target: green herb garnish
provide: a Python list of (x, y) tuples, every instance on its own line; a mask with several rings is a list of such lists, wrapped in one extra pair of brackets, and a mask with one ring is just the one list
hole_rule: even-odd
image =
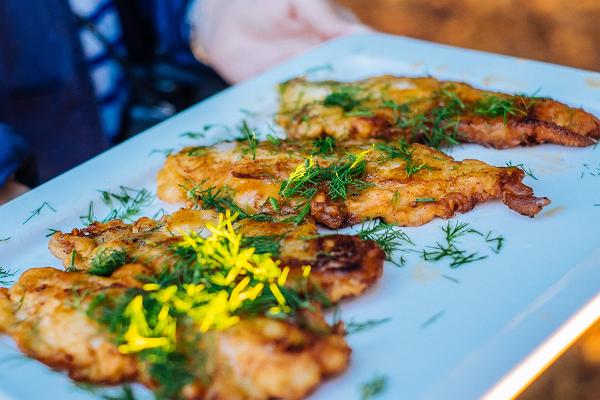
[[(109, 276), (118, 268), (127, 263), (127, 255), (125, 251), (111, 248), (103, 248), (92, 259), (90, 268), (88, 272), (94, 275), (105, 276)], [(74, 256), (72, 256), (72, 264), (74, 268)], [(75, 255), (75, 252), (71, 253)]]
[(378, 143), (374, 146), (379, 150), (385, 152), (386, 154), (381, 163), (383, 163), (389, 160), (398, 158), (403, 160), (405, 163), (405, 170), (408, 178), (413, 175), (424, 169), (429, 170), (433, 169), (425, 163), (416, 163), (413, 159), (413, 155), (415, 148), (409, 144), (404, 139), (400, 139), (397, 146), (386, 143)]
[(345, 324), (345, 331), (346, 335), (349, 335), (373, 328), (382, 324), (389, 322), (392, 319), (389, 317), (385, 318), (379, 319), (369, 319), (364, 321), (358, 322), (352, 320), (346, 323)]
[(252, 159), (255, 160), (256, 158), (257, 141), (256, 136), (256, 131), (250, 128), (245, 119), (242, 123), (240, 130), (243, 136), (238, 140), (242, 141), (246, 141), (248, 145), (248, 150), (252, 155)]
[(523, 163), (515, 164), (511, 163), (513, 162), (509, 160), (506, 164), (507, 167), (513, 167), (521, 169), (525, 174), (535, 180), (539, 180), (538, 179), (533, 173), (531, 169), (532, 168), (526, 168)]
[(489, 118), (502, 117), (505, 125), (507, 124), (508, 118), (509, 116), (526, 115), (526, 112), (515, 104), (515, 100), (511, 98), (505, 98), (492, 95), (485, 95), (474, 104), (473, 112), (477, 115)]
[(260, 235), (258, 236), (246, 236), (242, 237), (241, 246), (247, 248), (251, 247), (255, 249), (255, 254), (264, 254), (268, 253), (274, 256), (278, 256), (280, 251), (281, 243), (280, 243), (283, 236), (279, 235), (266, 235), (262, 236)]
[(361, 240), (371, 240), (375, 242), (381, 247), (385, 254), (386, 260), (391, 262), (398, 266), (404, 266), (405, 262), (404, 256), (398, 262), (394, 261), (392, 257), (393, 253), (397, 251), (402, 251), (405, 245), (415, 245), (406, 233), (394, 226), (379, 220), (369, 223), (363, 224), (360, 231), (357, 233)]
[(8, 278), (12, 278), (15, 274), (15, 271), (12, 271), (7, 268), (0, 266), (0, 285), (6, 286), (11, 284), (13, 281)]
[(54, 209), (50, 203), (46, 201), (44, 201), (41, 206), (31, 212), (31, 215), (25, 220), (24, 220), (22, 224), (26, 224), (28, 222), (34, 217), (40, 215), (40, 214), (44, 208), (47, 208), (51, 210), (56, 213), (56, 209)]
[(366, 382), (361, 384), (360, 387), (361, 400), (369, 400), (379, 396), (383, 393), (386, 387), (387, 381), (387, 377), (383, 375), (377, 375)]
[(335, 138), (330, 136), (321, 136), (313, 141), (313, 145), (312, 154), (315, 155), (328, 155), (333, 154), (335, 150), (336, 144)]

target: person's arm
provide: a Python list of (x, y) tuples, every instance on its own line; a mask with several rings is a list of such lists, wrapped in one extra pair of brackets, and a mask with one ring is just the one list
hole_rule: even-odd
[(253, 76), (274, 65), (290, 57), (317, 45), (326, 40), (352, 33), (369, 31), (367, 27), (359, 23), (348, 11), (337, 6), (330, 0), (192, 0), (190, 4), (190, 16), (192, 49), (197, 58), (211, 66), (227, 80), (231, 82), (238, 82)]
[(28, 148), (23, 138), (14, 133), (6, 124), (0, 123), (0, 205), (14, 198), (28, 190), (26, 186), (14, 180), (14, 174), (21, 168), (27, 157), (28, 153)]

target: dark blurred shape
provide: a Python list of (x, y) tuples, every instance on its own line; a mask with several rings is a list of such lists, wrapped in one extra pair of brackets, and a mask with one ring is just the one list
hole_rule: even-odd
[(458, 46), (488, 51), (600, 71), (600, 0), (532, 0), (528, 1), (514, 0), (376, 0), (338, 0), (338, 3), (352, 9), (362, 21), (382, 31)]

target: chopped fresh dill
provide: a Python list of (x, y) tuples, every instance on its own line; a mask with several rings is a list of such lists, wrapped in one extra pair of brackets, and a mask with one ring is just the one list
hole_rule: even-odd
[(413, 159), (414, 148), (403, 139), (400, 139), (397, 146), (386, 143), (377, 143), (375, 147), (379, 150), (386, 153), (381, 162), (383, 163), (389, 160), (399, 158), (405, 162), (405, 170), (408, 178), (424, 169), (431, 170), (431, 167), (424, 163), (416, 163)]
[(0, 266), (0, 285), (6, 286), (11, 284), (14, 281), (8, 278), (12, 278), (15, 274), (15, 271), (11, 271), (10, 269)]
[(477, 252), (469, 252), (465, 249), (459, 248), (460, 243), (460, 239), (469, 234), (473, 234), (482, 238), (484, 243), (486, 243), (493, 252), (498, 254), (503, 247), (505, 238), (501, 235), (496, 235), (491, 231), (484, 234), (470, 227), (469, 223), (461, 223), (457, 221), (454, 225), (450, 222), (441, 228), (444, 234), (444, 241), (435, 243), (434, 245), (428, 246), (421, 252), (421, 257), (426, 261), (431, 261), (435, 262), (448, 259), (450, 268), (457, 268), (463, 265), (487, 258), (487, 255), (481, 255)]
[(243, 136), (237, 140), (242, 141), (246, 141), (248, 145), (248, 150), (252, 155), (252, 159), (255, 160), (256, 158), (257, 141), (256, 136), (256, 131), (249, 127), (248, 123), (244, 120), (242, 123), (240, 130)]
[(267, 137), (266, 137), (269, 142), (276, 146), (280, 145), (281, 141), (281, 139), (276, 136), (272, 134), (267, 134)]
[(361, 240), (371, 240), (375, 242), (381, 247), (385, 254), (386, 260), (391, 262), (398, 266), (404, 266), (406, 260), (401, 256), (399, 261), (394, 261), (392, 257), (393, 253), (397, 251), (403, 251), (403, 247), (406, 245), (414, 245), (414, 244), (407, 234), (393, 225), (388, 224), (380, 220), (365, 223), (361, 226), (361, 230), (357, 233)]
[(379, 396), (384, 392), (387, 384), (387, 376), (379, 374), (375, 376), (368, 381), (361, 384), (360, 387), (360, 400), (369, 400)]
[(204, 146), (197, 146), (191, 148), (186, 152), (186, 156), (195, 157), (200, 157), (205, 155), (208, 151), (208, 147)]
[[(119, 249), (107, 248), (103, 248), (92, 259), (90, 268), (88, 272), (91, 274), (101, 276), (109, 276), (118, 268), (127, 263), (127, 255), (125, 251)], [(72, 257), (72, 266), (74, 266), (74, 257)]]
[(172, 148), (166, 148), (164, 149), (153, 149), (149, 154), (149, 155), (158, 154), (156, 153), (164, 155), (166, 157), (170, 156), (174, 151), (176, 149)]
[(510, 159), (506, 164), (507, 167), (513, 167), (521, 169), (525, 174), (535, 180), (539, 180), (538, 179), (533, 173), (531, 169), (532, 168), (526, 168), (523, 163), (515, 164), (514, 165)]
[(329, 155), (333, 153), (335, 149), (336, 143), (335, 138), (330, 136), (325, 135), (318, 138), (313, 141), (312, 152), (313, 155)]
[(323, 104), (327, 107), (341, 107), (346, 113), (351, 111), (361, 103), (353, 96), (351, 92), (347, 90), (342, 90), (344, 91), (334, 92), (325, 97)]
[(331, 63), (327, 63), (327, 64), (318, 65), (310, 67), (305, 70), (303, 75), (306, 76), (317, 73), (318, 72), (326, 71), (331, 72), (333, 71), (333, 67)]
[(356, 109), (352, 111), (350, 111), (345, 113), (345, 116), (352, 117), (372, 117), (375, 115), (373, 111), (366, 109)]
[(55, 233), (61, 231), (53, 228), (48, 228), (48, 233), (44, 236), (49, 237), (55, 234)]
[(274, 221), (273, 217), (267, 214), (257, 213), (259, 214), (253, 214), (248, 212), (235, 202), (233, 198), (234, 191), (227, 187), (221, 187), (211, 186), (205, 189), (201, 187), (204, 182), (203, 182), (190, 188), (183, 186), (186, 191), (187, 198), (195, 202), (200, 205), (202, 209), (213, 209), (219, 212), (225, 212), (227, 209), (238, 213), (240, 219), (250, 219), (258, 221)]
[(56, 213), (56, 210), (48, 201), (44, 201), (41, 206), (31, 212), (31, 214), (28, 218), (24, 220), (22, 224), (26, 224), (28, 222), (34, 217), (40, 215), (40, 214), (44, 208), (47, 208)]
[(415, 202), (420, 203), (426, 203), (435, 202), (436, 200), (435, 198), (431, 197), (420, 197), (415, 199)]
[(75, 263), (77, 252), (78, 251), (74, 249), (71, 253), (70, 262), (69, 266), (64, 270), (67, 272), (75, 272), (79, 270), (76, 267)]
[(119, 191), (113, 192), (103, 190), (99, 190), (101, 197), (101, 201), (110, 209), (107, 215), (103, 219), (98, 219), (94, 212), (94, 202), (90, 200), (87, 215), (79, 216), (83, 224), (88, 225), (96, 221), (105, 222), (116, 219), (131, 221), (133, 217), (139, 214), (142, 208), (150, 205), (154, 199), (154, 195), (145, 188), (139, 189), (135, 189), (124, 186), (120, 186)]
[(428, 327), (437, 321), (443, 316), (444, 316), (446, 312), (445, 310), (441, 310), (430, 317), (422, 323), (419, 327), (420, 329), (424, 329)]
[(272, 198), (274, 197), (269, 197), (268, 200), (271, 206), (275, 212), (279, 212), (280, 210), (280, 206), (277, 200), (278, 199)]
[(525, 116), (527, 112), (515, 104), (515, 99), (501, 97), (494, 95), (484, 95), (482, 98), (475, 102), (473, 109), (474, 114), (488, 118), (502, 117), (505, 125), (507, 124), (509, 116), (515, 116), (520, 115)]
[(358, 322), (351, 320), (345, 324), (345, 334), (348, 335), (361, 332), (378, 326), (385, 323), (389, 322), (391, 320), (391, 316), (386, 318), (376, 319), (370, 319), (363, 321)]
[(444, 274), (441, 275), (441, 276), (446, 279), (452, 282), (457, 284), (461, 282), (457, 279), (451, 276)]
[(132, 387), (129, 385), (125, 385), (118, 388), (120, 389), (118, 393), (114, 394), (103, 394), (101, 398), (104, 400), (136, 400)]
[(581, 178), (582, 178), (586, 175), (596, 177), (600, 176), (600, 164), (597, 165), (599, 166), (593, 167), (586, 163), (584, 163), (583, 166), (584, 169), (581, 174)]
[(160, 209), (155, 212), (155, 214), (153, 214), (152, 219), (157, 220), (158, 220), (165, 216), (169, 214), (165, 209), (161, 207)]
[(205, 137), (205, 133), (201, 132), (196, 132), (188, 131), (190, 132), (186, 132), (179, 134), (179, 137), (185, 137), (191, 139), (196, 139), (203, 138)]
[(0, 243), (3, 242), (7, 242), (13, 237), (7, 237), (3, 238), (0, 238)]
[(255, 249), (255, 254), (264, 254), (268, 253), (274, 256), (278, 256), (280, 251), (281, 243), (280, 243), (283, 236), (279, 235), (261, 235), (257, 236), (243, 236), (240, 246), (248, 248), (250, 247)]

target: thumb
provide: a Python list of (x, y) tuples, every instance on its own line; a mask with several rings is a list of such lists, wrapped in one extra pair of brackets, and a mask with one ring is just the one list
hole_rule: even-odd
[(324, 39), (328, 39), (352, 33), (369, 32), (370, 28), (360, 23), (358, 19), (348, 10), (335, 5), (331, 1), (325, 0), (292, 0), (292, 6), (299, 20)]

